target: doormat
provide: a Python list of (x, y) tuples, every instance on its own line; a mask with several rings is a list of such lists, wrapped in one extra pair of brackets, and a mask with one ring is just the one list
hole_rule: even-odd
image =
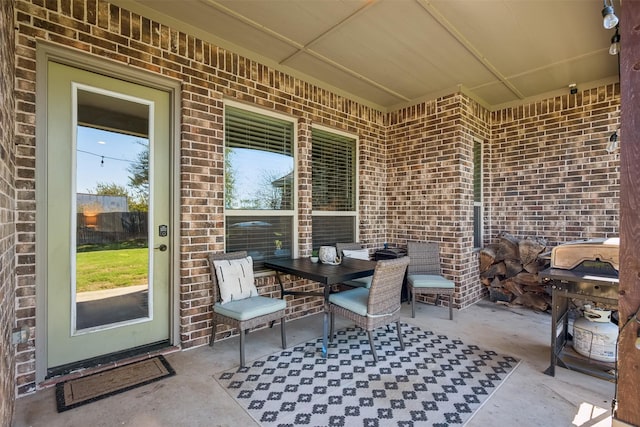
[(322, 338), (273, 354), (240, 368), (217, 375), (216, 379), (246, 412), (262, 426), (293, 426), (297, 425), (320, 426), (461, 426), (468, 422), (474, 414), (506, 380), (519, 364), (519, 360), (505, 355), (409, 325), (401, 325), (406, 350), (400, 350), (395, 328), (379, 328), (374, 333), (379, 362), (374, 364), (366, 332), (354, 327), (340, 330), (329, 347), (327, 359), (321, 356)]
[(56, 400), (58, 413), (98, 400), (154, 382), (163, 378), (175, 375), (175, 371), (162, 355), (154, 357), (86, 376), (66, 381), (56, 384)]

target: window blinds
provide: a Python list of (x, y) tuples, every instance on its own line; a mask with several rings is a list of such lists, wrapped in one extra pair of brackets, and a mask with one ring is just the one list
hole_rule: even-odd
[(317, 250), (320, 246), (327, 245), (333, 246), (338, 242), (350, 242), (355, 241), (355, 216), (313, 216), (312, 221), (313, 233), (312, 240), (313, 248)]
[[(229, 199), (226, 203), (225, 238), (225, 251), (246, 250), (254, 259), (254, 269), (261, 270), (265, 259), (292, 257), (295, 240), (293, 222), (294, 216), (292, 203), (293, 199), (294, 167), (294, 122), (280, 119), (227, 105), (225, 111), (225, 197)], [(290, 159), (283, 164), (291, 163), (285, 170), (276, 170), (273, 162), (276, 158), (282, 169), (282, 158)], [(244, 214), (249, 209), (252, 214)]]
[(225, 142), (227, 147), (232, 148), (239, 148), (254, 149), (293, 156), (293, 122), (283, 120), (241, 109), (230, 106), (227, 106), (225, 110)]
[(312, 132), (312, 207), (315, 213), (312, 220), (313, 236), (313, 247), (317, 249), (323, 245), (333, 245), (337, 242), (349, 242), (355, 240), (356, 232), (356, 139), (314, 128)]
[(474, 202), (482, 202), (482, 157), (481, 159), (482, 151), (482, 144), (475, 140), (473, 148), (473, 167), (474, 165), (473, 173), (474, 195)]
[(356, 149), (356, 143), (355, 139), (313, 128), (312, 133), (312, 209), (318, 211), (355, 211)]

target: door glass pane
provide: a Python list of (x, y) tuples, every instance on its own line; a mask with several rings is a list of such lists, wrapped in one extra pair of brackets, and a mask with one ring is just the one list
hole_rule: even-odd
[(149, 296), (150, 270), (148, 221), (149, 201), (149, 166), (150, 146), (148, 136), (149, 106), (87, 90), (79, 89), (77, 94), (76, 159), (76, 197), (75, 260), (75, 331), (150, 317)]

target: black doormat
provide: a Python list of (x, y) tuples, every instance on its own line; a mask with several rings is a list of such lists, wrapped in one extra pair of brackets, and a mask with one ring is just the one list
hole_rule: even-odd
[(98, 400), (154, 382), (167, 377), (175, 375), (175, 371), (162, 355), (158, 356), (82, 377), (69, 380), (56, 384), (56, 400), (58, 413)]

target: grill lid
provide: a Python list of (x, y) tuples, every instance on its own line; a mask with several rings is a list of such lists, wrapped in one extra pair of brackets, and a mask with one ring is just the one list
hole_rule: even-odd
[(557, 246), (552, 249), (551, 260), (551, 267), (556, 268), (570, 270), (581, 268), (600, 270), (608, 270), (615, 269), (615, 273), (619, 271), (619, 238), (601, 238), (597, 239), (582, 240), (570, 242)]

